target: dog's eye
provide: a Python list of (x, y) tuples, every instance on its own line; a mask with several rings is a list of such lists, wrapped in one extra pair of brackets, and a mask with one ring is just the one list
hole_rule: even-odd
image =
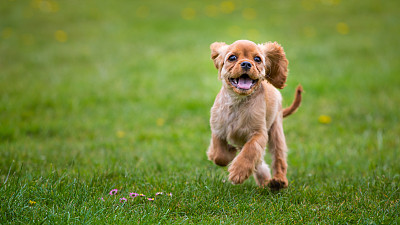
[(261, 58), (257, 56), (255, 58), (254, 56), (254, 61), (257, 62), (261, 62)]
[(234, 61), (238, 58), (234, 55), (230, 55), (232, 56), (229, 56), (228, 60), (230, 61)]

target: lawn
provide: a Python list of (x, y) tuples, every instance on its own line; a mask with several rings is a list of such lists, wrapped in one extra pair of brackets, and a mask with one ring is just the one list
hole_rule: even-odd
[[(104, 1), (4, 0), (0, 4), (0, 224), (53, 223), (125, 224), (144, 223), (258, 224), (262, 223), (285, 224), (299, 223), (344, 224), (400, 224), (400, 87), (400, 1), (344, 1), (336, 0), (234, 1)], [(295, 88), (300, 82), (305, 90), (302, 106), (297, 113), (284, 120), (284, 126), (288, 147), (288, 170), (289, 188), (276, 192), (257, 187), (252, 177), (241, 185), (229, 184), (227, 168), (218, 167), (206, 159), (206, 151), (210, 137), (209, 111), (221, 85), (210, 57), (209, 45), (216, 40), (231, 43), (238, 39), (249, 39), (257, 43), (276, 41), (283, 45), (289, 60), (290, 72), (286, 88), (281, 91), (286, 106), (292, 101)], [(128, 195), (133, 192), (147, 196), (133, 198)], [(113, 189), (118, 189), (117, 195), (108, 194)], [(151, 200), (158, 191), (164, 193)]]

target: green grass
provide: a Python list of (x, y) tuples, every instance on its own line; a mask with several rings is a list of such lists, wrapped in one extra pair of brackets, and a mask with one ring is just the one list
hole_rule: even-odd
[[(60, 1), (4, 1), (0, 6), (0, 223), (88, 223), (92, 224), (171, 223), (256, 224), (261, 223), (400, 224), (400, 169), (399, 156), (400, 54), (400, 3), (396, 1), (280, 1), (268, 2), (255, 0), (248, 3), (233, 1), (234, 11), (225, 13), (220, 6), (229, 3), (210, 1), (192, 2), (176, 1), (138, 2)], [(257, 188), (252, 177), (242, 185), (234, 186), (227, 182), (227, 169), (217, 167), (208, 161), (205, 154), (210, 137), (209, 110), (221, 85), (210, 57), (209, 46), (214, 41), (232, 42), (238, 39), (250, 39), (256, 42), (277, 41), (283, 45), (290, 63), (290, 74), (287, 87), (281, 91), (287, 106), (291, 101), (297, 84), (301, 83), (305, 90), (303, 104), (298, 112), (284, 121), (289, 153), (289, 189), (278, 192)], [(136, 198), (123, 204), (118, 201), (133, 191), (151, 196), (160, 191), (173, 193), (173, 197), (163, 196), (152, 202)], [(333, 119), (329, 125), (317, 122), (319, 115), (328, 115)], [(115, 196), (109, 196), (108, 192), (115, 187), (121, 191)], [(55, 33), (59, 30), (64, 31), (56, 40)], [(207, 15), (215, 9), (214, 18)]]

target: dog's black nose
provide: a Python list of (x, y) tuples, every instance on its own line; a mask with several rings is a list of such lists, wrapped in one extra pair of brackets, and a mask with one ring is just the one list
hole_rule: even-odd
[(243, 69), (247, 70), (251, 68), (251, 66), (252, 66), (250, 62), (245, 61), (240, 64), (242, 68)]

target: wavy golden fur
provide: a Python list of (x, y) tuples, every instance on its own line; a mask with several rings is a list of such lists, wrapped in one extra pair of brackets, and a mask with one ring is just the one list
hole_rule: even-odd
[[(268, 186), (273, 189), (280, 189), (288, 186), (288, 181), (286, 177), (287, 169), (286, 155), (287, 149), (282, 123), (283, 118), (295, 112), (301, 103), (301, 94), (303, 90), (301, 86), (297, 87), (295, 98), (291, 106), (282, 110), (282, 98), (280, 93), (277, 89), (285, 88), (288, 70), (288, 62), (283, 49), (279, 44), (270, 42), (258, 45), (250, 41), (244, 40), (239, 40), (230, 45), (220, 42), (216, 42), (211, 45), (211, 57), (215, 66), (218, 70), (219, 78), (222, 82), (222, 87), (216, 98), (212, 108), (210, 121), (212, 134), (210, 145), (207, 152), (208, 158), (216, 164), (222, 166), (229, 165), (229, 180), (234, 184), (241, 184), (253, 173), (258, 186)], [(271, 177), (269, 166), (264, 162), (264, 156), (267, 145), (272, 157), (273, 176)]]

